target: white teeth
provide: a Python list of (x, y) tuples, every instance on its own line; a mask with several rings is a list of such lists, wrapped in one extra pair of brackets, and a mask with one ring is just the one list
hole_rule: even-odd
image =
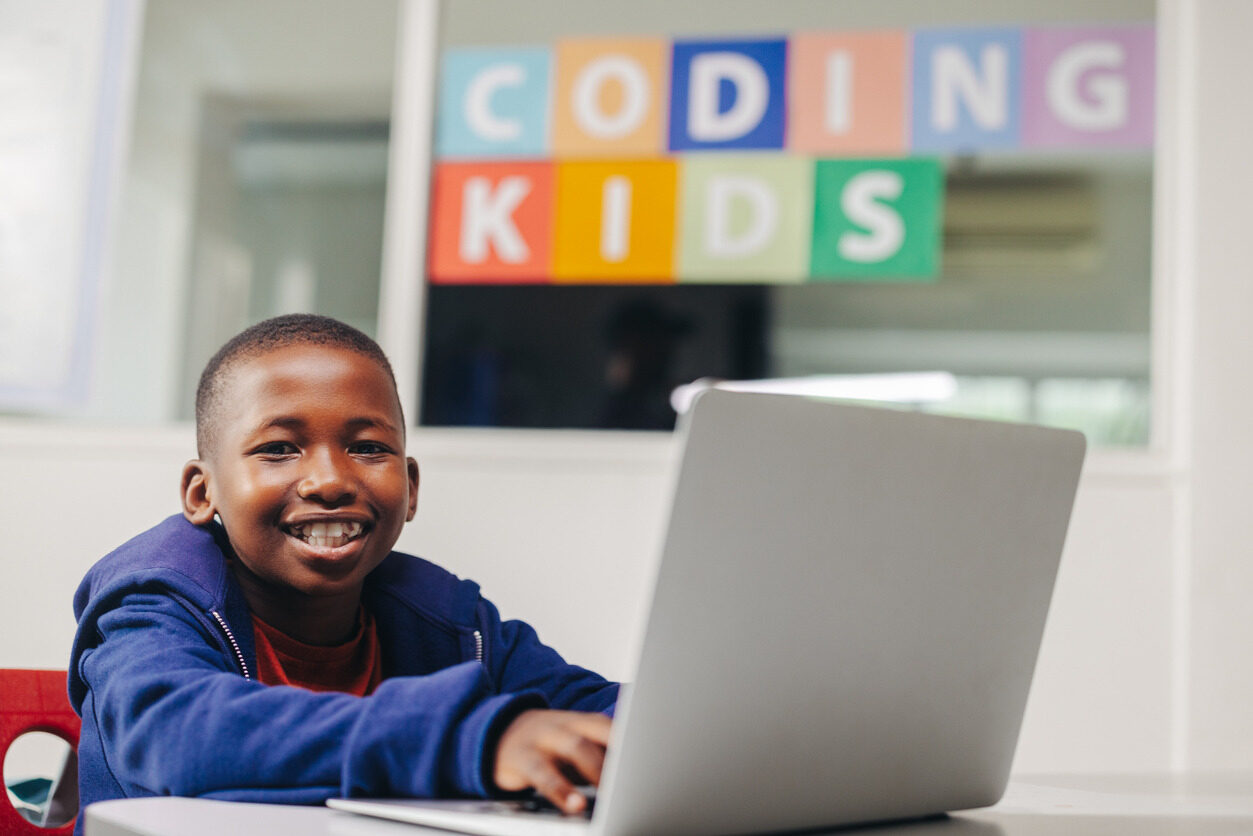
[(361, 522), (345, 522), (313, 523), (292, 526), (290, 530), (292, 534), (310, 545), (317, 547), (338, 547), (346, 544), (360, 535), (363, 528)]

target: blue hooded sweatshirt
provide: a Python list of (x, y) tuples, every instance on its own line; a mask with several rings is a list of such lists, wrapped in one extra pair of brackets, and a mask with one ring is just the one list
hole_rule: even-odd
[(366, 579), (362, 601), (376, 619), (385, 681), (367, 698), (257, 682), (252, 620), (243, 593), (226, 562), (230, 546), (220, 525), (197, 526), (175, 515), (104, 557), (87, 574), (73, 599), (78, 628), (71, 655), (68, 687), (71, 704), (83, 719), (78, 753), (81, 804), (114, 798), (169, 795), (258, 802), (316, 804), (334, 796), (481, 797), (494, 793), (489, 773), (496, 738), (521, 710), (543, 707), (612, 713), (619, 686), (585, 669), (568, 664), (523, 622), (504, 620), (476, 586), (418, 558), (393, 551)]

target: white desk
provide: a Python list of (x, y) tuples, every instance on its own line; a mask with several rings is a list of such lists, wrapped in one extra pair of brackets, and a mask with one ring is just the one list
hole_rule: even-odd
[[(1253, 772), (1195, 776), (1032, 776), (1014, 780), (1002, 802), (993, 808), (955, 814), (943, 819), (865, 830), (868, 836), (1081, 836), (1250, 836), (1253, 832)], [(323, 808), (234, 803), (176, 798), (154, 798), (101, 802), (87, 810), (86, 836), (266, 836), (291, 833), (306, 836), (412, 836), (447, 832), (351, 815)], [(861, 831), (841, 830), (842, 835)]]

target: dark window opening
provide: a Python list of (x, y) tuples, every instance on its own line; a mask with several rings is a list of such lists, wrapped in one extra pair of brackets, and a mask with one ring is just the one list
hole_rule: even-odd
[(500, 427), (670, 430), (676, 421), (669, 395), (676, 386), (703, 377), (741, 379), (765, 377), (770, 373), (767, 346), (769, 288), (760, 285), (648, 286), (633, 285), (591, 286), (434, 286), (427, 291), (421, 424), (431, 426), (491, 426)]

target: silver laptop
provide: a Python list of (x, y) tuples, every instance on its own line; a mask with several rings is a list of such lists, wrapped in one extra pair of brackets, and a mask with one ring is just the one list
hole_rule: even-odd
[(793, 396), (714, 391), (700, 395), (680, 429), (686, 436), (664, 549), (634, 680), (619, 705), (602, 785), (590, 820), (523, 812), (503, 802), (331, 800), (338, 809), (486, 836), (589, 832), (606, 836), (746, 834), (911, 818), (994, 804), (1006, 786), (1084, 455), (1085, 439), (1076, 432), (831, 403)]

